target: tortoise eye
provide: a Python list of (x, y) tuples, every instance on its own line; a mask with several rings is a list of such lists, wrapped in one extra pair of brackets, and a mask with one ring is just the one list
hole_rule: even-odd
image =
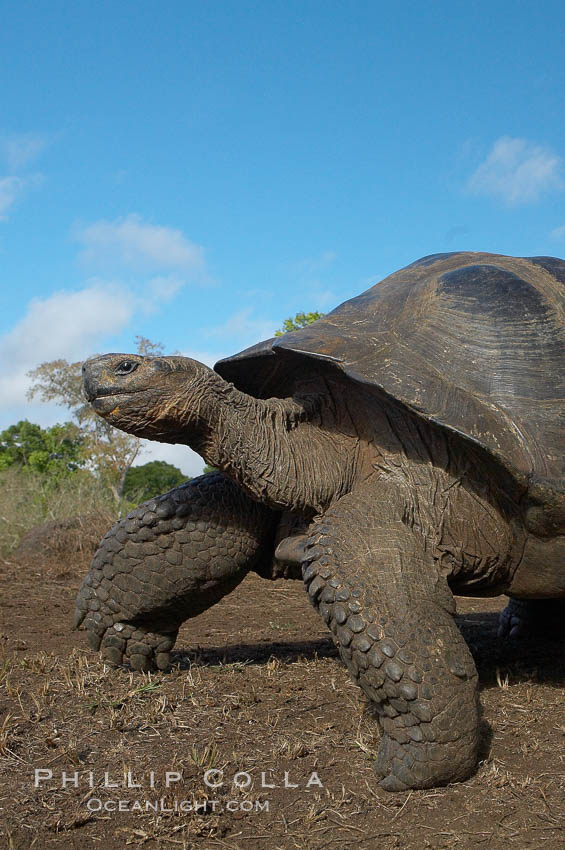
[(138, 367), (138, 363), (134, 361), (128, 360), (123, 360), (115, 369), (115, 373), (119, 375), (126, 375), (131, 373), (135, 371)]

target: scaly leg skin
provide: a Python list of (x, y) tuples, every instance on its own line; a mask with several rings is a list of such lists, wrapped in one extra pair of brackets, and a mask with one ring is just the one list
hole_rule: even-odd
[(197, 478), (140, 506), (108, 532), (96, 553), (78, 594), (75, 616), (75, 627), (84, 622), (90, 646), (96, 650), (101, 649), (106, 658), (116, 664), (127, 662), (136, 670), (165, 669), (181, 623), (209, 608), (238, 585), (250, 569), (254, 568), (265, 556), (272, 557), (272, 544), (279, 514), (248, 498), (239, 487), (217, 472)]
[(556, 639), (563, 635), (563, 628), (565, 621), (565, 599), (535, 599), (531, 600), (510, 598), (507, 605), (499, 616), (498, 636), (503, 638), (520, 639), (534, 637), (538, 639), (544, 637)]
[[(311, 601), (330, 628), (342, 659), (377, 711), (383, 734), (375, 766), (382, 787), (389, 791), (431, 787), (467, 779), (476, 769), (478, 750), (478, 688), (476, 668), (467, 647), (454, 622), (454, 602), (445, 580), (439, 576), (420, 536), (399, 519), (386, 518), (387, 502), (375, 505), (375, 494), (370, 492), (345, 496), (311, 526), (302, 572)], [(379, 508), (386, 516), (376, 517)]]

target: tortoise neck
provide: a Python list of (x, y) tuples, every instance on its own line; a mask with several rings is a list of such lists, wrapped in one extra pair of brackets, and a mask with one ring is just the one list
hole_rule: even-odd
[(276, 509), (304, 512), (322, 512), (344, 490), (350, 477), (344, 467), (348, 453), (344, 451), (342, 436), (323, 427), (323, 420), (329, 418), (321, 397), (316, 395), (293, 398), (258, 399), (243, 393), (212, 371), (205, 394), (199, 394), (198, 415), (200, 426), (190, 444), (209, 464), (218, 468), (256, 499)]

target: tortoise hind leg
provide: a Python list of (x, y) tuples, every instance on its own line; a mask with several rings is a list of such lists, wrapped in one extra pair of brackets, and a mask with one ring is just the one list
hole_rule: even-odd
[(473, 660), (455, 624), (453, 599), (444, 579), (439, 576), (421, 538), (399, 519), (387, 518), (385, 500), (375, 506), (375, 494), (368, 490), (363, 494), (348, 494), (311, 527), (304, 560), (304, 577), (311, 600), (330, 628), (341, 656), (354, 680), (359, 684), (377, 712), (383, 735), (375, 767), (384, 789), (394, 791), (435, 786), (467, 778), (476, 768), (478, 744), (478, 699), (477, 676)]
[(524, 599), (510, 598), (507, 605), (501, 613), (499, 619), (498, 636), (516, 639), (524, 639), (532, 637), (538, 638), (556, 639), (562, 636), (565, 619), (565, 599)]
[(221, 474), (215, 473), (197, 478), (139, 507), (109, 530), (97, 551), (79, 592), (76, 605), (75, 625), (85, 624), (91, 648), (101, 651), (113, 663), (129, 662), (134, 669), (147, 670), (155, 666), (165, 669), (181, 623), (209, 608), (237, 586), (249, 571), (257, 566), (264, 557), (272, 558), (272, 544), (279, 514), (249, 499), (242, 490)]

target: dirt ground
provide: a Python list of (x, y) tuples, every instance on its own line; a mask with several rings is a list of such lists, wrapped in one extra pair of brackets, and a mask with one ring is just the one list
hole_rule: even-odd
[(75, 556), (48, 565), (41, 559), (4, 562), (0, 571), (2, 659), (0, 701), (0, 847), (21, 850), (29, 848), (224, 848), (228, 850), (301, 850), (353, 848), (565, 848), (565, 663), (562, 641), (501, 642), (496, 639), (497, 614), (505, 600), (458, 600), (460, 625), (476, 659), (481, 678), (483, 715), (483, 755), (477, 774), (467, 782), (435, 790), (388, 794), (379, 788), (371, 768), (379, 737), (359, 689), (351, 683), (337, 656), (324, 624), (308, 604), (300, 583), (264, 581), (253, 575), (219, 605), (182, 627), (171, 672), (145, 675), (108, 667), (87, 647), (84, 633), (70, 631), (74, 598), (85, 567)]

